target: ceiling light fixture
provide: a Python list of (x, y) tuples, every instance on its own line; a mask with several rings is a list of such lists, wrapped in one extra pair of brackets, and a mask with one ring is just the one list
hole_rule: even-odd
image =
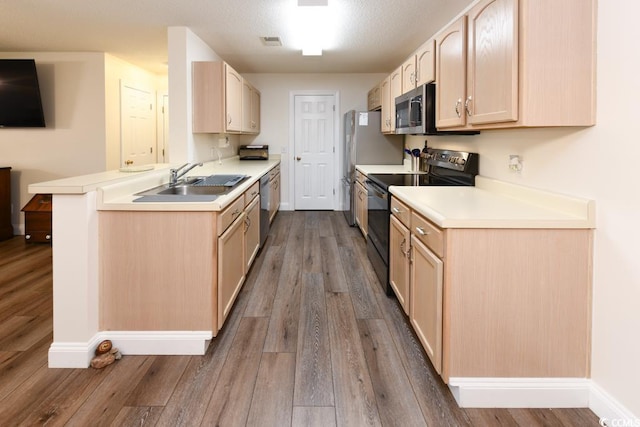
[(321, 48), (313, 47), (306, 47), (302, 49), (302, 55), (305, 56), (322, 56), (322, 50)]
[(328, 0), (298, 0), (298, 6), (328, 6)]

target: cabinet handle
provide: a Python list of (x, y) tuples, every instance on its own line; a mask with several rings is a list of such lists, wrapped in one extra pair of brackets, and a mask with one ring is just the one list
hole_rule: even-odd
[(430, 232), (424, 230), (423, 228), (419, 227), (416, 226), (415, 228), (417, 232), (418, 233), (423, 236), (426, 235), (430, 234)]
[(455, 111), (457, 115), (458, 118), (462, 117), (459, 109), (460, 105), (461, 107), (462, 101), (459, 97), (455, 105)]
[(400, 249), (402, 254), (406, 257), (408, 258), (409, 256), (409, 250), (407, 250), (405, 249), (406, 243), (406, 238), (403, 238), (403, 240), (400, 245)]
[(468, 96), (465, 102), (465, 109), (468, 117), (471, 117), (472, 114), (470, 110), (470, 105), (472, 98), (471, 96)]
[(228, 114), (228, 124), (229, 126), (232, 122), (232, 118), (230, 114)]
[(249, 217), (247, 217), (249, 216), (245, 217), (245, 222), (244, 220), (245, 228), (245, 234), (251, 226), (251, 221)]
[(237, 215), (241, 213), (240, 212), (237, 208), (233, 213), (232, 211), (232, 217)]
[(392, 210), (394, 213), (399, 214), (403, 212), (404, 211), (399, 210), (397, 207), (393, 207)]

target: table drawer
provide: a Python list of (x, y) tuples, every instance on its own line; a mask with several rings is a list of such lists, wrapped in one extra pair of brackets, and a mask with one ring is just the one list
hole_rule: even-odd
[(411, 233), (416, 236), (419, 240), (427, 246), (437, 255), (441, 258), (444, 256), (444, 234), (443, 230), (439, 228), (421, 216), (413, 212), (411, 216)]
[(393, 215), (400, 221), (408, 228), (410, 228), (411, 209), (406, 205), (394, 197), (392, 197), (391, 204), (391, 214)]

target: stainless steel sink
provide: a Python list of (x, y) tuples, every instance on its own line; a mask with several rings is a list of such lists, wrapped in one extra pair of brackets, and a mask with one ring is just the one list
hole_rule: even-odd
[[(219, 196), (227, 194), (233, 190), (241, 183), (245, 181), (248, 177), (244, 176), (235, 180), (235, 184), (230, 186), (224, 185), (207, 185), (207, 182), (214, 181), (218, 175), (210, 175), (212, 176), (203, 176), (189, 177), (181, 181), (174, 185), (165, 184), (140, 192), (133, 194), (136, 196), (142, 196), (135, 200), (135, 202), (155, 202), (188, 201), (213, 201)], [(228, 175), (219, 175), (221, 177), (228, 177)]]

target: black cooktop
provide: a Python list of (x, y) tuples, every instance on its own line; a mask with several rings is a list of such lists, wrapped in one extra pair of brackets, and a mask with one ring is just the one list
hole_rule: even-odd
[(426, 156), (428, 167), (428, 172), (424, 173), (380, 174), (370, 174), (366, 177), (383, 189), (388, 191), (389, 186), (475, 186), (475, 177), (478, 173), (478, 154), (455, 151), (429, 148), (427, 151)]

